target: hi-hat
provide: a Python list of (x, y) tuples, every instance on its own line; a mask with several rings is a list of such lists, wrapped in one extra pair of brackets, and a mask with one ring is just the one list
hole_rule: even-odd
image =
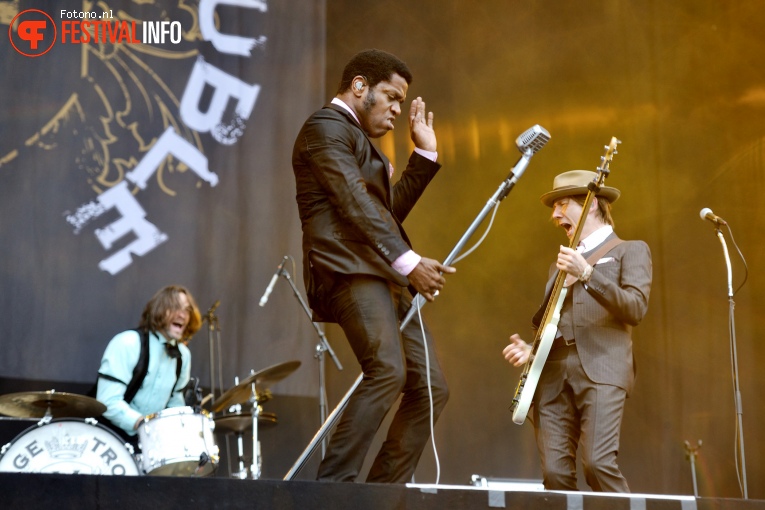
[[(249, 411), (244, 413), (233, 413), (215, 418), (215, 427), (217, 431), (240, 433), (250, 430), (253, 424), (252, 415)], [(275, 413), (265, 412), (261, 412), (258, 417), (258, 427), (277, 425), (277, 418)]]
[(30, 418), (41, 418), (48, 414), (54, 418), (65, 417), (77, 417), (84, 418), (100, 416), (106, 410), (106, 406), (95, 399), (87, 396), (50, 390), (46, 391), (12, 393), (0, 396), (0, 413), (13, 417)]
[(216, 400), (213, 409), (214, 412), (219, 412), (233, 405), (247, 402), (253, 394), (252, 385), (255, 385), (256, 396), (260, 394), (265, 394), (269, 384), (277, 382), (288, 376), (300, 366), (301, 362), (295, 360), (274, 365), (254, 373), (249, 376), (239, 384), (231, 388), (222, 394), (220, 398)]

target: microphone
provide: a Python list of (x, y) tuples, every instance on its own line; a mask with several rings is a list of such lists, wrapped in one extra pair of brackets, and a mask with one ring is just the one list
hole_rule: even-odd
[(516, 138), (516, 145), (522, 156), (515, 165), (506, 179), (507, 186), (499, 196), (499, 200), (504, 199), (509, 193), (524, 172), (532, 156), (537, 152), (549, 141), (551, 136), (547, 130), (541, 126), (537, 124), (528, 129)]
[(262, 297), (259, 302), (259, 306), (262, 307), (266, 304), (271, 293), (278, 279), (281, 275), (284, 265), (288, 258), (288, 256), (284, 256), (276, 271), (273, 276)]
[(516, 138), (516, 144), (520, 152), (525, 153), (529, 150), (533, 153), (537, 152), (550, 140), (550, 135), (548, 131), (539, 125), (534, 125)]
[(709, 220), (717, 226), (722, 225), (727, 225), (727, 222), (718, 216), (714, 214), (710, 208), (703, 208), (700, 212), (700, 218), (703, 220)]

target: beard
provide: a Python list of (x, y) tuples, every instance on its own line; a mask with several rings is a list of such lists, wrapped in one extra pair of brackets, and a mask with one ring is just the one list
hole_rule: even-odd
[(372, 109), (376, 104), (376, 100), (374, 92), (370, 89), (367, 94), (366, 98), (363, 105), (364, 111), (369, 114), (372, 110)]

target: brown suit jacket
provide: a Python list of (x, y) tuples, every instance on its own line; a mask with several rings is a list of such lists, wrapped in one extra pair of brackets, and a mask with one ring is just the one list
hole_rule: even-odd
[(391, 264), (401, 255), (410, 249), (410, 242), (401, 224), (441, 166), (413, 152), (407, 166), (396, 185), (391, 186), (389, 174), (390, 161), (372, 143), (352, 116), (339, 106), (329, 104), (308, 118), (298, 135), (293, 149), (292, 164), (296, 182), (296, 197), (303, 233), (303, 253), (304, 279), (314, 320), (330, 322), (335, 320), (322, 305), (330, 295), (335, 273), (376, 275), (402, 286), (408, 285), (408, 279), (392, 269)]
[[(650, 249), (644, 241), (625, 241), (613, 248), (593, 266), (594, 270), (587, 286), (578, 281), (568, 289), (572, 295), (572, 307), (564, 307), (564, 313), (572, 313), (576, 348), (587, 376), (596, 383), (619, 386), (630, 393), (634, 385), (635, 365), (633, 357), (631, 333), (634, 326), (638, 325), (646, 314), (652, 279), (652, 263)], [(548, 282), (548, 289), (552, 286), (557, 270), (554, 263), (551, 268), (551, 278)]]

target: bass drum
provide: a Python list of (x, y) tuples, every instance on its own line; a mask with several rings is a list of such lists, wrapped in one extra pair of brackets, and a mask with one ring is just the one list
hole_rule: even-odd
[(52, 473), (107, 475), (140, 475), (140, 469), (131, 451), (132, 447), (122, 441), (119, 436), (92, 418), (82, 419), (69, 419), (54, 419), (47, 423), (41, 422), (23, 432), (0, 450), (0, 472)]

